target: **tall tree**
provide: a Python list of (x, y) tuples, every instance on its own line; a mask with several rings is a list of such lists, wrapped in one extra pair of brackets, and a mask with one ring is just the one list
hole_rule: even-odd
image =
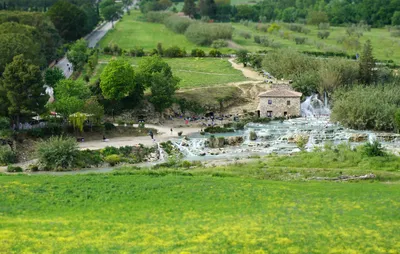
[(17, 126), (17, 129), (20, 122), (20, 115), (30, 115), (34, 113), (38, 114), (44, 112), (44, 106), (48, 99), (48, 95), (46, 95), (43, 85), (41, 72), (38, 66), (31, 64), (31, 61), (24, 59), (23, 55), (19, 55), (14, 57), (13, 61), (7, 65), (3, 75), (2, 89), (7, 95), (8, 114), (14, 118)]
[(359, 75), (360, 83), (368, 85), (373, 83), (377, 81), (377, 76), (375, 60), (372, 53), (372, 46), (370, 40), (366, 40), (368, 41), (365, 43), (363, 51), (360, 57), (359, 68)]
[(111, 21), (112, 25), (113, 28), (114, 26), (113, 22), (119, 18), (123, 13), (122, 8), (122, 4), (114, 2), (116, 1), (114, 0), (105, 0), (100, 3), (100, 10), (105, 20), (110, 21)]
[(62, 38), (68, 41), (72, 41), (81, 38), (85, 33), (85, 26), (87, 18), (85, 12), (76, 6), (64, 0), (60, 0), (51, 7), (47, 13)]
[(194, 0), (184, 0), (184, 4), (183, 9), (184, 14), (192, 18), (196, 15), (196, 6)]
[(120, 100), (127, 96), (134, 91), (138, 93), (143, 93), (143, 91), (139, 89), (135, 91), (135, 78), (134, 71), (131, 65), (127, 61), (121, 60), (111, 60), (107, 65), (103, 71), (100, 78), (100, 85), (104, 98), (114, 100)]
[(201, 16), (207, 16), (211, 18), (214, 18), (216, 14), (216, 5), (214, 1), (215, 0), (200, 0), (198, 4), (199, 10)]
[(45, 71), (44, 79), (47, 86), (53, 87), (61, 80), (65, 78), (65, 77), (61, 69), (60, 69), (56, 67), (52, 69), (50, 69), (50, 68)]
[(85, 39), (80, 39), (73, 44), (67, 54), (67, 56), (68, 60), (72, 63), (74, 70), (78, 71), (82, 70), (83, 66), (84, 66), (88, 59), (88, 55), (87, 42)]
[(127, 13), (129, 14), (129, 6), (132, 4), (133, 0), (122, 0), (122, 3)]

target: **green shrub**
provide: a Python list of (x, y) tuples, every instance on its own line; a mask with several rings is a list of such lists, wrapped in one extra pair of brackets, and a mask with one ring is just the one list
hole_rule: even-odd
[(195, 22), (190, 25), (186, 30), (185, 35), (188, 40), (198, 45), (206, 46), (211, 45), (213, 41), (220, 39), (232, 39), (233, 27), (229, 24), (221, 24), (207, 23)]
[(234, 132), (234, 130), (230, 128), (226, 128), (218, 126), (209, 126), (204, 129), (205, 132), (210, 133), (227, 133)]
[(86, 149), (88, 150), (83, 150), (79, 151), (79, 155), (78, 162), (79, 166), (83, 168), (87, 168), (92, 166), (96, 166), (97, 167), (103, 163), (103, 162), (100, 151), (98, 150), (90, 150)]
[(181, 34), (185, 33), (185, 32), (189, 26), (193, 21), (190, 19), (186, 17), (182, 17), (175, 15), (173, 15), (165, 19), (164, 23), (166, 27), (170, 29), (176, 33), (180, 33)]
[(0, 146), (0, 165), (6, 165), (14, 163), (18, 162), (17, 161), (17, 157), (14, 151), (12, 151), (10, 147), (6, 146)]
[(21, 167), (17, 166), (14, 166), (10, 165), (8, 166), (6, 171), (9, 172), (23, 172), (23, 169)]
[(113, 126), (115, 125), (109, 122), (105, 122), (104, 125), (105, 130), (107, 131), (112, 130), (116, 128), (117, 127)]
[(108, 163), (109, 163), (110, 166), (114, 166), (120, 163), (121, 162), (121, 158), (120, 156), (116, 154), (111, 154), (113, 155), (110, 155), (104, 158), (104, 161)]
[(386, 153), (380, 142), (376, 141), (366, 143), (362, 148), (363, 154), (367, 156), (368, 157), (385, 156), (386, 154)]
[(38, 165), (34, 164), (30, 164), (27, 169), (27, 170), (31, 172), (35, 172), (39, 171), (39, 169)]
[(0, 117), (0, 131), (2, 130), (6, 130), (10, 129), (10, 119), (6, 117)]
[(250, 33), (246, 31), (240, 31), (239, 34), (239, 36), (243, 37), (245, 39), (250, 39), (252, 37), (251, 33)]
[(317, 36), (319, 37), (317, 38), (323, 39), (327, 39), (329, 37), (330, 33), (329, 31), (319, 31)]
[(211, 57), (221, 57), (222, 55), (223, 54), (219, 51), (215, 49), (211, 49), (213, 50), (210, 50), (209, 55)]
[(163, 56), (173, 58), (180, 57), (184, 57), (186, 56), (186, 52), (185, 50), (180, 48), (177, 46), (171, 46), (163, 51)]
[(104, 148), (99, 152), (104, 156), (102, 157), (106, 157), (110, 155), (116, 155), (120, 154), (120, 150), (118, 148), (110, 146), (108, 146)]
[(55, 169), (60, 168), (64, 169), (71, 168), (75, 166), (79, 155), (79, 151), (78, 146), (75, 139), (61, 136), (54, 136), (47, 140), (40, 143), (38, 146), (39, 147), (37, 151), (40, 165), (47, 169)]
[(119, 154), (121, 154), (125, 157), (127, 157), (132, 153), (133, 147), (131, 146), (122, 146), (124, 147), (120, 147), (119, 150)]
[(199, 49), (193, 49), (191, 52), (191, 56), (194, 57), (205, 57), (205, 52), (203, 50)]
[(174, 14), (172, 12), (160, 11), (149, 11), (146, 15), (145, 17), (148, 22), (157, 23), (164, 23), (166, 19), (172, 15)]
[(250, 131), (249, 135), (249, 139), (253, 141), (255, 141), (257, 139), (257, 135), (254, 131)]
[(298, 45), (303, 44), (306, 42), (307, 38), (303, 37), (295, 37), (295, 39), (294, 39), (296, 44)]
[(181, 166), (182, 167), (186, 168), (190, 168), (192, 165), (192, 163), (186, 160), (184, 161), (182, 161)]
[(136, 47), (133, 49), (131, 49), (129, 54), (131, 55), (129, 56), (136, 57), (141, 57), (145, 55), (145, 53), (143, 49), (143, 48)]
[(213, 41), (211, 45), (211, 47), (216, 48), (214, 49), (226, 47), (228, 46), (228, 42), (222, 39), (218, 39), (218, 40)]

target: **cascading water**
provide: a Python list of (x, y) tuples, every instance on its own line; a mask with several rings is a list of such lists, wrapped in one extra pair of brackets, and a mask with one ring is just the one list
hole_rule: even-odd
[(325, 116), (329, 116), (331, 112), (329, 108), (328, 101), (326, 93), (325, 94), (325, 100), (324, 104), (321, 100), (318, 99), (318, 95), (314, 94), (306, 98), (306, 100), (302, 103), (301, 104), (301, 113), (303, 117), (310, 117)]
[(164, 161), (165, 159), (165, 152), (162, 147), (161, 147), (159, 142), (157, 142), (157, 144), (159, 155), (159, 159), (160, 161)]

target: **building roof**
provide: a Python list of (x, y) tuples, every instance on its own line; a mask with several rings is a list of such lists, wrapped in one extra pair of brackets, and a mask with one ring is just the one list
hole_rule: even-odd
[(263, 93), (259, 94), (259, 97), (301, 97), (302, 95), (303, 94), (292, 90), (282, 89), (274, 89)]

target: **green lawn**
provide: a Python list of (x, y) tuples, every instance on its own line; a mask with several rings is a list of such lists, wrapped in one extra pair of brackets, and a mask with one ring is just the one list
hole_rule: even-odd
[(135, 46), (142, 47), (146, 52), (156, 48), (158, 43), (161, 42), (164, 48), (174, 46), (178, 46), (185, 49), (190, 52), (193, 48), (201, 48), (207, 52), (211, 49), (209, 48), (200, 47), (188, 41), (183, 34), (178, 34), (166, 28), (164, 24), (144, 22), (143, 19), (143, 15), (137, 11), (133, 11), (131, 15), (125, 15), (122, 20), (118, 22), (113, 30), (109, 31), (105, 37), (101, 41), (99, 46), (104, 47), (111, 43), (115, 43), (124, 49), (129, 50), (135, 48)]
[[(179, 86), (181, 88), (187, 88), (209, 86), (229, 83), (230, 82), (238, 82), (248, 80), (243, 76), (242, 72), (233, 68), (226, 58), (221, 59), (219, 58), (194, 58), (189, 57), (185, 58), (163, 58), (171, 67), (174, 74), (181, 79)], [(137, 66), (141, 58), (127, 57), (123, 57), (133, 65)], [(95, 75), (92, 79), (94, 80), (98, 78), (105, 64), (99, 64), (96, 71)], [(110, 56), (104, 55), (100, 57), (100, 61), (107, 61), (112, 60)]]
[[(339, 253), (398, 253), (400, 246), (398, 239), (400, 232), (400, 203), (398, 199), (400, 192), (400, 184), (368, 183), (304, 182), (282, 182), (239, 177), (223, 177), (224, 173), (192, 175), (191, 170), (166, 174), (161, 171), (135, 170), (112, 174), (61, 176), (0, 176), (0, 253), (140, 253)], [(267, 164), (256, 169), (242, 164), (239, 169), (253, 175), (258, 169), (258, 175), (268, 174), (269, 170)]]

